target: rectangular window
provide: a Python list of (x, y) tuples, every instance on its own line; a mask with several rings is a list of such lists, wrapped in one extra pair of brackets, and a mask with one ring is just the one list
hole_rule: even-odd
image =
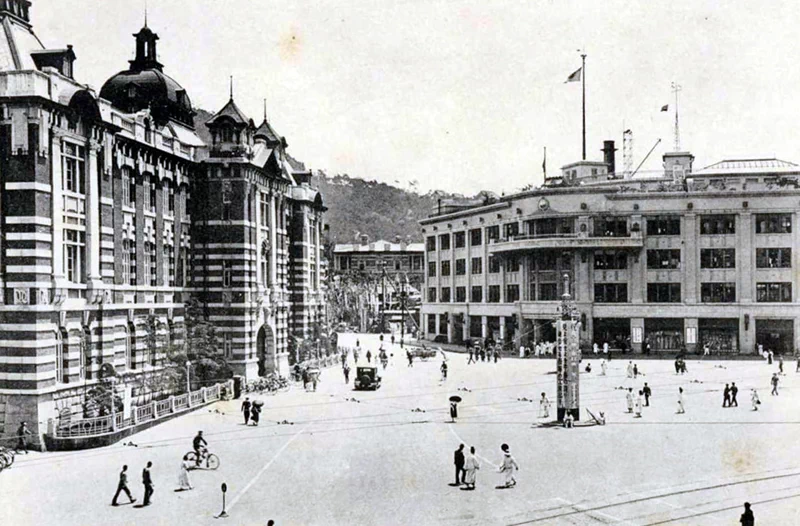
[(457, 276), (466, 274), (466, 260), (464, 259), (457, 259), (456, 262), (456, 274)]
[(471, 261), (471, 274), (476, 275), (483, 273), (482, 266), (482, 257), (474, 257)]
[(436, 319), (434, 314), (428, 314), (427, 317), (427, 325), (428, 333), (432, 333), (431, 334), (435, 333), (436, 327)]
[(465, 240), (466, 236), (465, 232), (461, 231), (463, 232), (458, 232), (454, 233), (454, 240), (455, 248), (464, 248), (465, 246)]
[(70, 192), (80, 194), (85, 194), (85, 147), (67, 142), (64, 142), (62, 152), (63, 168), (63, 178), (62, 182), (64, 190)]
[(499, 303), (501, 294), (500, 295), (501, 290), (499, 285), (490, 285), (488, 288), (488, 297), (487, 301), (490, 303)]
[(681, 255), (681, 249), (652, 249), (647, 251), (647, 269), (680, 269)]
[(448, 234), (441, 234), (439, 237), (440, 250), (449, 250), (450, 248), (450, 235)]
[(722, 269), (735, 268), (735, 249), (701, 249), (701, 268), (706, 269)]
[(493, 255), (489, 255), (488, 262), (488, 269), (489, 273), (499, 273), (500, 271), (501, 262), (499, 257)]
[(482, 239), (481, 230), (482, 229), (479, 228), (470, 230), (470, 246), (480, 246), (482, 243)]
[(518, 272), (520, 269), (520, 258), (516, 255), (509, 255), (506, 259), (506, 272)]
[(700, 225), (700, 231), (701, 235), (722, 235), (735, 234), (735, 215), (729, 214), (724, 215), (707, 215), (701, 216)]
[(558, 300), (558, 287), (557, 283), (540, 283), (538, 286), (538, 301), (553, 301)]
[(471, 291), (470, 301), (473, 303), (479, 303), (483, 301), (482, 294), (483, 290), (481, 286), (472, 286)]
[(451, 300), (451, 289), (448, 287), (442, 287), (441, 289), (440, 302), (450, 302)]
[(792, 282), (778, 282), (776, 283), (756, 283), (757, 302), (792, 302)]
[(227, 288), (231, 287), (232, 283), (232, 262), (225, 260), (227, 261), (223, 261), (222, 269), (223, 275), (223, 286)]
[(84, 265), (85, 261), (85, 233), (69, 229), (63, 230), (64, 248), (64, 269), (66, 273), (67, 280), (73, 283), (85, 283), (85, 277)]
[(792, 219), (791, 214), (756, 214), (756, 234), (774, 234), (791, 233), (792, 229)]
[(515, 284), (510, 284), (506, 286), (506, 303), (511, 303), (516, 302), (520, 300), (520, 290), (519, 285)]
[(428, 302), (431, 303), (435, 303), (436, 301), (436, 288), (432, 287), (431, 286), (428, 290)]
[(174, 215), (175, 211), (175, 191), (173, 185), (169, 185), (166, 187), (167, 201), (167, 209), (170, 215)]
[(594, 251), (594, 269), (610, 270), (627, 269), (628, 256), (626, 252), (622, 251), (608, 250), (610, 251)]
[(594, 237), (628, 237), (627, 218), (621, 217), (596, 217), (593, 222), (594, 226)]
[(230, 335), (226, 334), (224, 338), (223, 350), (225, 358), (230, 359), (233, 357), (232, 343), (232, 339)]
[(701, 301), (704, 303), (731, 303), (736, 302), (735, 283), (701, 283)]
[(500, 235), (500, 229), (499, 225), (495, 225), (486, 228), (486, 236), (488, 242), (499, 239)]
[(504, 237), (509, 240), (516, 236), (520, 234), (520, 227), (518, 222), (509, 223), (504, 225)]
[(413, 259), (413, 270), (414, 270), (418, 271), (422, 269), (422, 264), (423, 260), (422, 256), (414, 256)]
[(436, 262), (429, 262), (428, 265), (428, 277), (435, 277), (436, 275), (436, 266), (437, 268)]
[(456, 287), (456, 289), (455, 296), (456, 294), (455, 300), (456, 302), (461, 303), (466, 302), (466, 287), (460, 286), (462, 287)]
[(757, 248), (756, 255), (757, 268), (791, 268), (791, 248)]
[(627, 303), (627, 283), (597, 283), (594, 287), (594, 301), (598, 303)]
[(151, 286), (157, 286), (157, 257), (154, 243), (145, 242), (145, 251), (147, 262), (145, 276), (145, 283)]
[(128, 283), (130, 285), (137, 285), (137, 266), (136, 243), (133, 239), (128, 241), (129, 258), (130, 264), (129, 275), (130, 279)]
[(681, 283), (648, 283), (647, 288), (647, 301), (650, 303), (681, 303)]
[(441, 264), (441, 276), (450, 276), (451, 268), (451, 262), (449, 261), (442, 261)]
[(681, 231), (680, 227), (681, 223), (680, 216), (672, 215), (665, 216), (656, 216), (648, 217), (646, 223), (647, 235), (650, 236), (680, 235)]
[(131, 271), (129, 245), (130, 243), (126, 238), (122, 242), (121, 266), (122, 268), (122, 283), (127, 285), (130, 281), (130, 273)]
[(426, 239), (426, 248), (428, 252), (435, 251), (436, 249), (436, 237), (434, 236), (428, 236)]
[(263, 227), (268, 227), (269, 215), (269, 203), (268, 194), (264, 193), (260, 193), (260, 225)]

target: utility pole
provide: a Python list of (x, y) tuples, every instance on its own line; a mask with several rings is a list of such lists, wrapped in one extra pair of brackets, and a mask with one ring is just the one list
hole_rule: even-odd
[(680, 141), (679, 122), (678, 99), (678, 93), (682, 90), (682, 86), (681, 86), (674, 82), (672, 82), (671, 87), (675, 97), (675, 112), (674, 135), (674, 151), (676, 152), (680, 151)]

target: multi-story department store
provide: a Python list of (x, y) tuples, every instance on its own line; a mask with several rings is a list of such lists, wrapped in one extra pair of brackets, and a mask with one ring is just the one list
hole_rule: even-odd
[(691, 353), (706, 344), (716, 353), (753, 353), (758, 346), (786, 354), (800, 348), (800, 224), (800, 166), (775, 159), (728, 160), (694, 171), (692, 154), (684, 151), (664, 154), (662, 174), (631, 178), (614, 172), (613, 142), (608, 141), (604, 163), (584, 161), (564, 166), (559, 177), (547, 179), (541, 188), (478, 203), (447, 203), (421, 222), (426, 242), (426, 279), (422, 313), (427, 338), (446, 337), (450, 343), (488, 336), (517, 344), (556, 340), (553, 323), (567, 277), (582, 320), (581, 344), (608, 342), (611, 348), (632, 348), (638, 352), (649, 342), (652, 352), (674, 352), (685, 346)]
[[(135, 57), (124, 71), (112, 76), (98, 93), (75, 80), (73, 49), (45, 49), (30, 25), (28, 0), (0, 0), (0, 188), (1, 194), (0, 227), (0, 436), (13, 433), (20, 420), (42, 433), (49, 417), (80, 412), (86, 390), (96, 383), (102, 367), (111, 364), (117, 372), (133, 376), (162, 368), (163, 353), (148, 350), (145, 320), (155, 315), (161, 342), (181, 343), (184, 338), (184, 309), (189, 298), (196, 298), (219, 333), (220, 349), (236, 373), (251, 377), (288, 366), (288, 335), (308, 336), (325, 312), (321, 288), (320, 238), (324, 208), (319, 193), (310, 187), (311, 172), (286, 153), (287, 142), (265, 120), (257, 127), (231, 100), (207, 122), (198, 122), (187, 91), (165, 73), (157, 55), (158, 36), (145, 25), (135, 36)], [(131, 411), (131, 388), (125, 387), (125, 414)]]

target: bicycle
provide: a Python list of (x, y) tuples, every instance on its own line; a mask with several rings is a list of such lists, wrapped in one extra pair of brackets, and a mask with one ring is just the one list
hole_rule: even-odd
[(0, 471), (11, 466), (14, 462), (16, 453), (14, 449), (4, 448), (6, 447), (0, 447)]
[(196, 467), (200, 467), (205, 461), (205, 468), (211, 470), (217, 470), (220, 464), (220, 461), (217, 455), (210, 453), (205, 448), (201, 452), (199, 463), (197, 453), (194, 451), (190, 451), (185, 455), (188, 461), (192, 462)]

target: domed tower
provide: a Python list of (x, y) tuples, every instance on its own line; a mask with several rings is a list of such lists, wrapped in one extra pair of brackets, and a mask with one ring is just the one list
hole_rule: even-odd
[(135, 35), (136, 51), (135, 59), (130, 61), (129, 69), (116, 74), (103, 85), (99, 96), (109, 101), (116, 107), (129, 113), (133, 113), (149, 108), (157, 125), (163, 125), (170, 120), (174, 120), (192, 128), (194, 112), (187, 92), (180, 84), (163, 72), (163, 65), (158, 61), (157, 48), (158, 35), (145, 26)]

